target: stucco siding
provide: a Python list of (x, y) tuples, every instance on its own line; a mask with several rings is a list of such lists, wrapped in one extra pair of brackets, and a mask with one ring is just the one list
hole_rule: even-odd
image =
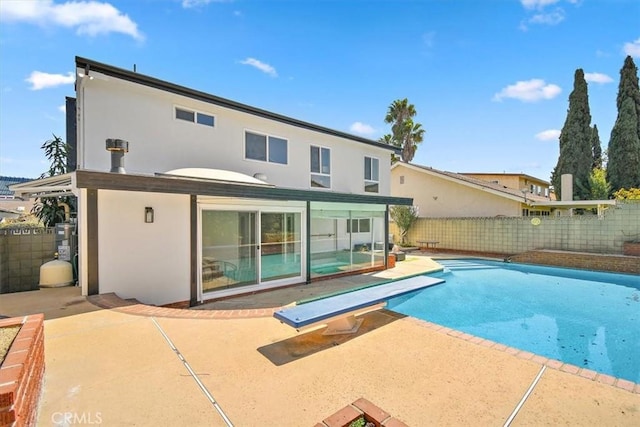
[[(78, 92), (78, 113), (79, 168), (103, 171), (110, 170), (110, 155), (105, 149), (105, 138), (124, 139), (130, 141), (130, 150), (125, 157), (125, 169), (130, 173), (153, 173), (188, 167), (214, 168), (237, 171), (251, 176), (257, 173), (264, 173), (270, 183), (283, 187), (310, 189), (310, 145), (316, 145), (331, 148), (331, 191), (364, 194), (364, 156), (380, 158), (380, 195), (389, 195), (389, 167), (390, 151), (370, 145), (294, 126), (175, 94), (110, 77), (102, 77), (96, 72), (94, 80), (81, 79)], [(245, 130), (288, 140), (288, 165), (245, 159), (244, 148)], [(175, 119), (175, 106), (202, 112), (215, 117), (215, 126), (211, 127)]]
[[(99, 190), (98, 195), (98, 206), (99, 273), (100, 293), (116, 292), (121, 298), (136, 298), (142, 302), (157, 305), (189, 300), (190, 294), (190, 204), (188, 195), (174, 195), (151, 193)], [(144, 215), (146, 206), (154, 208), (154, 223), (145, 223)]]
[[(519, 202), (495, 195), (487, 191), (470, 187), (450, 180), (401, 166), (394, 168), (391, 172), (391, 191), (393, 196), (414, 197), (414, 205), (419, 207), (419, 216), (431, 218), (462, 217), (521, 216), (521, 208)], [(400, 184), (402, 176), (404, 183)]]

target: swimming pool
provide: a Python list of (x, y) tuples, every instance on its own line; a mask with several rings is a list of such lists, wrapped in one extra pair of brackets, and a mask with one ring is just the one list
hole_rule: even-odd
[(634, 275), (607, 273), (470, 259), (460, 260), (438, 260), (446, 269), (437, 275), (447, 280), (443, 284), (390, 300), (386, 308), (400, 313), (435, 323), (526, 351), (617, 377), (640, 383), (640, 277)]

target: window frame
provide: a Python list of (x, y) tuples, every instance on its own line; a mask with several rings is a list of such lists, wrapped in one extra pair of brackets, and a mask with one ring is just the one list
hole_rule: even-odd
[[(309, 166), (310, 174), (310, 189), (332, 190), (331, 167), (331, 149), (332, 148), (314, 144), (310, 144), (310, 162)], [(329, 181), (329, 187), (321, 187), (313, 186), (313, 178), (314, 174), (320, 177), (328, 177)], [(312, 162), (312, 151), (314, 148), (318, 149), (319, 165), (319, 172), (314, 172)], [(329, 173), (323, 173), (323, 150), (328, 151), (329, 161)]]
[[(244, 150), (244, 160), (253, 161), (285, 166), (289, 166), (289, 139), (284, 137), (248, 129), (244, 129), (244, 142), (243, 146)], [(265, 149), (265, 160), (252, 158), (247, 156), (247, 134), (252, 134), (258, 136), (264, 137), (266, 142)], [(284, 141), (286, 144), (286, 150), (285, 154), (286, 156), (285, 163), (270, 160), (270, 138), (278, 139)]]
[[(192, 108), (186, 107), (179, 105), (173, 105), (173, 120), (181, 122), (186, 122), (214, 129), (216, 128), (217, 116), (211, 113), (206, 112)], [(185, 118), (178, 117), (178, 111), (181, 111), (185, 113), (191, 113), (193, 116), (193, 120), (189, 120)], [(211, 118), (212, 124), (204, 123), (198, 120), (201, 116)]]
[[(371, 233), (371, 218), (348, 218), (346, 224), (346, 233), (348, 234)], [(361, 231), (362, 227), (361, 222), (366, 225), (367, 231)]]
[[(363, 163), (364, 168), (363, 172), (364, 178), (364, 192), (373, 193), (380, 193), (380, 162), (379, 158), (370, 156), (364, 156), (364, 165)], [(367, 178), (367, 159), (371, 160), (370, 171), (370, 176), (371, 177)], [(376, 179), (373, 179), (374, 163), (374, 159), (377, 164), (376, 171), (377, 171), (377, 175)], [(376, 191), (371, 191), (367, 190), (368, 185), (373, 185), (371, 184), (376, 184)]]

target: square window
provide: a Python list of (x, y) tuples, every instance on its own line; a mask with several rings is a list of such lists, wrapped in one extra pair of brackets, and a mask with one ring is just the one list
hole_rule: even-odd
[(269, 143), (269, 162), (283, 164), (288, 164), (287, 151), (287, 140), (275, 137), (270, 136), (268, 139)]
[(267, 139), (265, 135), (260, 135), (248, 132), (245, 132), (245, 157), (249, 159), (265, 161), (267, 160)]

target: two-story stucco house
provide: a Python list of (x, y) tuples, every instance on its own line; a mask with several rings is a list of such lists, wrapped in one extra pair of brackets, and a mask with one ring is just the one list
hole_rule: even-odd
[(194, 305), (204, 300), (307, 282), (328, 276), (386, 268), (388, 245), (388, 206), (412, 204), (411, 198), (390, 197), (390, 156), (395, 148), (371, 140), (315, 125), (88, 59), (76, 57), (76, 68), (75, 133), (76, 170), (57, 183), (78, 195), (79, 281), (84, 294), (111, 293), (157, 305), (180, 303)]

